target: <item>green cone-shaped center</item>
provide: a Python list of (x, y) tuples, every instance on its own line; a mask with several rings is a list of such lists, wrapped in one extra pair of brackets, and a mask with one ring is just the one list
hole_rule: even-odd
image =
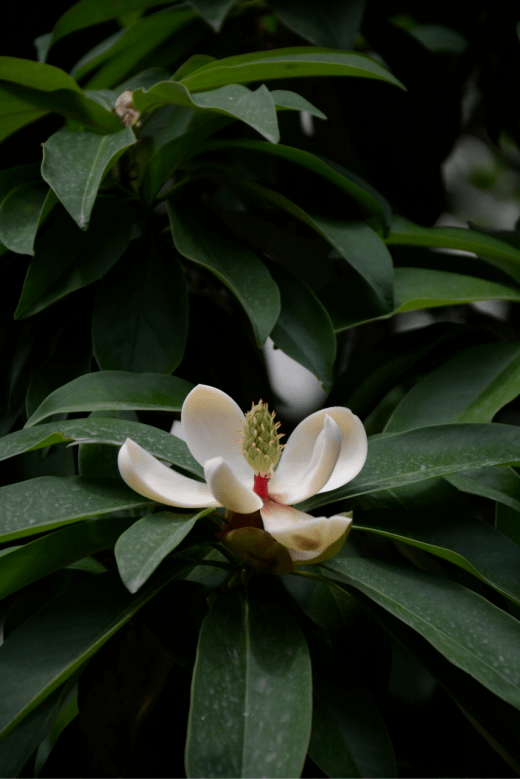
[(280, 457), (283, 446), (279, 441), (283, 434), (278, 434), (279, 422), (274, 423), (275, 412), (270, 413), (266, 404), (261, 401), (253, 405), (250, 411), (246, 413), (246, 420), (244, 429), (243, 452), (246, 459), (255, 472), (264, 475), (272, 475), (274, 468)]

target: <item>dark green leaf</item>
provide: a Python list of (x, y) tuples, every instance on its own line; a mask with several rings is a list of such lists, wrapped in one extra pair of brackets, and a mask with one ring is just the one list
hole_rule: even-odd
[(214, 510), (206, 509), (192, 514), (177, 514), (165, 511), (145, 517), (137, 521), (120, 536), (115, 547), (115, 556), (122, 581), (131, 593), (137, 592), (149, 578), (168, 554), (174, 550), (184, 539), (200, 518)]
[(406, 568), (374, 559), (346, 559), (336, 558), (320, 568), (323, 573), (355, 590), (359, 590), (423, 636), (457, 667), (464, 670), (501, 698), (520, 709), (520, 623), (512, 617), (479, 595), (450, 580), (412, 568)]
[(168, 81), (159, 83), (147, 91), (141, 89), (134, 92), (133, 99), (137, 110), (141, 112), (148, 111), (165, 104), (177, 105), (220, 114), (233, 119), (239, 119), (253, 128), (270, 141), (276, 143), (279, 139), (279, 134), (274, 99), (265, 84), (253, 91), (239, 84), (230, 84), (214, 90), (191, 95), (182, 83)]
[(512, 426), (500, 424), (456, 424), (435, 426), (391, 434), (383, 434), (369, 439), (368, 457), (363, 470), (349, 483), (335, 490), (311, 498), (303, 504), (307, 509), (363, 494), (421, 481), (447, 474), (493, 465), (510, 465), (520, 462), (520, 430)]
[(2, 74), (2, 83), (0, 91), (0, 116), (3, 120), (0, 140), (4, 139), (21, 127), (43, 116), (50, 111), (54, 111), (84, 124), (97, 132), (112, 133), (121, 129), (121, 122), (116, 116), (85, 96), (79, 86), (68, 74), (56, 67), (47, 64), (11, 57), (0, 57), (0, 70)]
[(204, 66), (182, 80), (190, 92), (214, 88), (228, 84), (271, 79), (316, 76), (346, 76), (376, 79), (404, 88), (402, 84), (379, 63), (362, 54), (331, 49), (322, 49), (315, 47), (293, 47), (249, 53), (226, 58)]
[(513, 468), (501, 467), (490, 467), (472, 471), (465, 471), (461, 473), (451, 474), (445, 477), (450, 483), (463, 492), (483, 496), (509, 507), (516, 511), (520, 511), (520, 477)]
[(140, 410), (179, 411), (186, 396), (193, 387), (190, 383), (180, 378), (158, 374), (134, 374), (121, 371), (103, 371), (103, 372), (87, 374), (76, 379), (51, 393), (27, 422), (26, 427), (37, 424), (51, 414), (101, 410)]
[(135, 372), (171, 373), (179, 364), (183, 356), (186, 342), (188, 325), (188, 298), (185, 278), (177, 256), (172, 250), (147, 236), (141, 240), (132, 241), (129, 250), (115, 268), (101, 282), (94, 306), (92, 320), (92, 344), (96, 360), (101, 370), (121, 370)]
[(382, 718), (372, 698), (353, 668), (349, 667), (342, 656), (320, 643), (311, 651), (313, 678), (313, 716), (311, 740), (309, 746), (309, 756), (328, 777), (395, 777), (397, 773), (393, 748)]
[[(251, 140), (234, 139), (231, 141), (213, 141), (204, 145), (200, 152), (215, 150), (228, 149), (234, 154), (239, 153), (263, 153), (284, 159), (299, 165), (321, 176), (348, 194), (370, 211), (381, 223), (383, 227), (389, 226), (391, 218), (391, 210), (389, 202), (369, 184), (352, 172), (334, 163), (329, 164), (315, 155), (303, 150), (281, 144), (272, 145), (261, 141)], [(272, 95), (277, 105), (279, 91), (272, 91)], [(309, 110), (307, 107), (298, 110)]]
[(380, 511), (356, 512), (354, 528), (364, 530), (412, 545), (458, 565), (479, 578), (510, 599), (520, 604), (520, 583), (518, 577), (518, 572), (520, 565), (520, 548), (483, 520), (449, 512), (407, 511)]
[(219, 32), (226, 16), (231, 8), (236, 2), (236, 0), (189, 0), (190, 5), (194, 7), (200, 16), (213, 28), (215, 32)]
[[(130, 438), (159, 458), (171, 463), (197, 476), (203, 476), (203, 469), (190, 454), (185, 443), (175, 436), (153, 427), (140, 423), (119, 419), (92, 417), (85, 419), (71, 420), (65, 421), (59, 420), (49, 423), (40, 424), (10, 434), (0, 438), (0, 460), (25, 452), (60, 443), (72, 441), (83, 444), (106, 444), (112, 446), (120, 446), (125, 442), (126, 438)], [(109, 400), (104, 404), (110, 406)], [(140, 409), (140, 402), (136, 401)], [(116, 405), (121, 403), (117, 400)]]
[[(117, 573), (105, 573), (87, 578), (42, 608), (15, 631), (0, 648), (0, 680), (3, 704), (0, 714), (0, 735), (5, 735), (66, 680), (151, 598), (174, 576), (174, 569), (155, 579), (136, 596), (130, 595), (120, 581)], [(39, 663), (33, 662), (36, 655)]]
[(311, 669), (305, 638), (281, 603), (273, 599), (267, 603), (251, 593), (247, 595), (236, 589), (229, 594), (221, 595), (211, 609), (202, 626), (195, 665), (186, 749), (186, 769), (190, 777), (277, 777), (300, 776), (308, 745), (311, 717)]
[(43, 182), (31, 181), (20, 185), (10, 192), (0, 205), (0, 239), (7, 248), (16, 253), (34, 255), (34, 243), (37, 231), (57, 201), (56, 197)]
[(1, 563), (2, 577), (0, 583), (0, 598), (4, 598), (31, 583), (53, 572), (100, 551), (112, 547), (118, 538), (134, 520), (117, 518), (104, 518), (103, 520), (82, 522), (72, 526), (63, 528), (17, 548)]
[(273, 0), (271, 5), (277, 17), (290, 29), (306, 40), (318, 46), (340, 49), (352, 49), (358, 33), (364, 10), (365, 4), (364, 0), (330, 0), (324, 5), (319, 6), (312, 0)]
[(258, 346), (262, 346), (269, 335), (280, 313), (280, 302), (279, 291), (268, 270), (255, 254), (225, 231), (209, 213), (195, 213), (194, 209), (181, 202), (180, 196), (168, 200), (168, 208), (174, 243), (180, 254), (205, 267), (224, 283), (237, 298), (245, 310), (251, 322)]
[(67, 214), (61, 213), (38, 242), (35, 254), (29, 266), (15, 316), (17, 320), (36, 314), (67, 295), (92, 283), (105, 275), (119, 258), (129, 244), (133, 226), (134, 212), (128, 201), (99, 199), (94, 211), (90, 230), (86, 233), (79, 229)]
[(519, 394), (520, 380), (520, 345), (512, 342), (503, 342), (476, 346), (458, 353), (450, 360), (439, 367), (414, 386), (397, 407), (385, 428), (385, 432), (398, 432), (403, 430), (450, 422), (491, 422), (496, 413)]
[(63, 129), (52, 135), (43, 145), (42, 177), (49, 185), (80, 228), (86, 230), (89, 225), (90, 217), (101, 181), (124, 151), (137, 141), (130, 127), (125, 127), (118, 132), (103, 136), (90, 132), (70, 132)]
[(4, 542), (52, 529), (87, 518), (109, 514), (127, 509), (151, 505), (150, 501), (140, 496), (121, 482), (109, 479), (89, 479), (73, 476), (64, 477), (44, 476), (0, 488), (0, 541)]
[(310, 289), (295, 276), (277, 266), (272, 273), (280, 290), (281, 300), (281, 311), (271, 336), (275, 344), (290, 357), (309, 370), (321, 381), (326, 392), (331, 390), (333, 382), (333, 370), (336, 353), (336, 340), (330, 319), (326, 311)]
[(304, 111), (321, 119), (326, 119), (325, 114), (300, 95), (294, 92), (286, 90), (272, 90), (271, 95), (275, 103), (277, 109), (286, 110)]
[(498, 504), (496, 508), (496, 513), (495, 517), (496, 523), (496, 529), (501, 533), (506, 536), (519, 546), (520, 546), (520, 510), (512, 508), (503, 504)]

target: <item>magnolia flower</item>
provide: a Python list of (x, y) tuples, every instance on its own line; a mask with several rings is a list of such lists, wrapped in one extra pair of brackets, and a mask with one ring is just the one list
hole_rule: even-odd
[[(301, 422), (282, 446), (274, 416), (261, 401), (245, 415), (227, 394), (210, 386), (198, 385), (187, 396), (182, 407), (181, 420), (184, 437), (191, 454), (204, 467), (205, 483), (184, 476), (171, 469), (129, 438), (120, 449), (118, 463), (122, 478), (136, 492), (158, 503), (185, 508), (226, 507), (227, 528), (250, 526), (262, 527), (277, 542), (288, 550), (292, 561), (303, 562), (323, 555), (324, 551), (345, 535), (352, 520), (342, 515), (315, 517), (298, 510), (292, 506), (314, 495), (340, 487), (355, 477), (364, 465), (367, 452), (367, 437), (361, 421), (348, 409), (336, 406), (315, 412)], [(241, 522), (233, 526), (233, 520), (238, 514)]]

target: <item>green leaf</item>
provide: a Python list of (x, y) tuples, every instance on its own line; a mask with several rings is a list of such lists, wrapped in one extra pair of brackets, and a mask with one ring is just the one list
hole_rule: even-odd
[(364, 0), (351, 0), (347, 3), (342, 0), (334, 0), (323, 5), (318, 5), (312, 0), (272, 0), (271, 5), (274, 12), (283, 24), (298, 35), (317, 46), (339, 49), (352, 49), (360, 26), (365, 6)]
[(182, 203), (179, 196), (168, 200), (168, 210), (175, 247), (180, 254), (210, 270), (237, 298), (250, 319), (258, 346), (263, 346), (278, 318), (280, 311), (280, 298), (278, 288), (265, 266), (253, 252), (225, 231), (209, 213), (195, 213), (194, 208)]
[(288, 110), (305, 111), (318, 118), (326, 120), (327, 118), (325, 114), (300, 95), (292, 91), (286, 90), (271, 90), (271, 95), (278, 110)]
[(520, 604), (520, 583), (518, 577), (520, 562), (520, 548), (483, 520), (446, 512), (373, 510), (356, 514), (353, 528), (363, 530), (406, 543), (424, 550), (459, 566), (488, 584), (508, 598)]
[(85, 124), (96, 132), (105, 133), (113, 133), (121, 129), (121, 123), (118, 117), (85, 96), (75, 81), (63, 71), (51, 65), (12, 57), (0, 57), (0, 70), (2, 74), (2, 85), (0, 91), (0, 116), (2, 120), (1, 141), (20, 128), (52, 111)]
[(497, 695), (515, 707), (520, 709), (520, 623), (512, 617), (479, 595), (450, 580), (412, 568), (407, 568), (373, 559), (335, 559), (320, 568), (323, 573), (355, 590), (359, 590), (423, 636), (454, 665), (464, 670)]
[(0, 541), (4, 542), (52, 529), (87, 518), (150, 505), (151, 501), (140, 496), (121, 482), (109, 479), (91, 479), (73, 476), (62, 477), (44, 476), (0, 488)]
[[(3, 704), (0, 714), (0, 737), (5, 735), (66, 680), (87, 660), (123, 625), (175, 575), (175, 568), (155, 579), (136, 596), (130, 595), (120, 581), (116, 572), (110, 572), (88, 577), (77, 585), (51, 601), (10, 635), (0, 648), (0, 681)], [(33, 662), (36, 655), (38, 663)]]
[(191, 474), (204, 477), (202, 466), (193, 458), (184, 442), (175, 436), (156, 428), (136, 422), (120, 419), (92, 417), (86, 419), (68, 420), (41, 424), (21, 430), (0, 438), (0, 460), (25, 452), (53, 445), (72, 441), (85, 446), (89, 444), (104, 444), (114, 447), (119, 447), (125, 442), (126, 438), (130, 438), (157, 457), (175, 465)]
[(510, 465), (520, 462), (520, 430), (512, 426), (500, 424), (456, 424), (435, 426), (391, 434), (383, 434), (369, 439), (368, 456), (363, 471), (349, 483), (335, 490), (317, 495), (303, 503), (305, 510), (355, 496), (422, 481), (447, 474), (493, 465)]
[(129, 244), (133, 228), (134, 212), (128, 200), (99, 199), (94, 209), (90, 231), (86, 233), (79, 229), (63, 211), (45, 232), (37, 243), (35, 255), (29, 266), (15, 316), (18, 320), (36, 314), (69, 294), (90, 284), (104, 276), (119, 258)]
[[(281, 158), (299, 165), (324, 178), (352, 197), (361, 204), (377, 218), (383, 227), (389, 226), (391, 218), (391, 207), (387, 200), (369, 184), (352, 172), (334, 163), (329, 163), (306, 151), (281, 144), (275, 145), (260, 141), (252, 140), (233, 139), (232, 141), (227, 140), (211, 141), (205, 144), (200, 151), (202, 153), (213, 150), (229, 149), (233, 154), (240, 153), (262, 153)], [(279, 91), (272, 91), (272, 95), (277, 105)], [(309, 110), (307, 107), (298, 110)], [(295, 93), (283, 93), (292, 95)]]
[(311, 722), (311, 668), (305, 638), (280, 601), (273, 599), (266, 603), (266, 598), (251, 592), (244, 594), (236, 589), (228, 594), (219, 596), (202, 625), (194, 671), (186, 748), (186, 770), (189, 777), (279, 777), (300, 776), (306, 754)]
[(191, 6), (193, 6), (201, 17), (212, 27), (215, 32), (219, 32), (226, 16), (231, 8), (236, 2), (236, 0), (188, 0)]
[(134, 374), (122, 371), (104, 371), (85, 375), (77, 378), (50, 394), (26, 423), (25, 427), (30, 427), (40, 422), (48, 416), (55, 413), (86, 412), (104, 410), (137, 410), (180, 411), (183, 401), (193, 385), (181, 378), (152, 373)]
[(326, 392), (331, 390), (333, 383), (333, 371), (336, 352), (336, 340), (330, 319), (326, 311), (310, 289), (294, 275), (277, 266), (272, 272), (280, 291), (281, 299), (281, 311), (271, 336), (275, 344), (289, 356), (310, 371), (321, 381)]
[(56, 197), (43, 182), (35, 181), (30, 181), (20, 185), (10, 192), (0, 205), (0, 239), (7, 248), (16, 253), (34, 255), (34, 241), (38, 230), (57, 201)]
[(422, 227), (400, 216), (394, 216), (390, 232), (385, 240), (388, 244), (403, 245), (424, 246), (432, 248), (446, 248), (472, 252), (485, 259), (498, 260), (501, 264), (497, 267), (516, 267), (518, 272), (518, 266), (520, 262), (520, 250), (497, 238), (470, 229), (455, 227), (434, 227), (428, 228)]
[(71, 132), (63, 129), (53, 134), (43, 145), (42, 177), (49, 185), (80, 228), (84, 230), (88, 228), (91, 214), (101, 181), (124, 151), (137, 141), (130, 127), (125, 127), (118, 132), (103, 136), (90, 132)]
[(506, 536), (519, 546), (520, 546), (520, 514), (518, 509), (514, 509), (503, 504), (498, 504), (496, 508), (495, 520), (496, 528), (499, 532)]
[(53, 30), (52, 41), (54, 43), (63, 37), (78, 30), (111, 20), (135, 11), (140, 11), (160, 5), (167, 5), (171, 0), (119, 0), (116, 5), (108, 4), (102, 0), (80, 0), (71, 7), (60, 17)]
[(157, 84), (147, 91), (140, 89), (134, 92), (133, 99), (136, 109), (141, 112), (148, 111), (165, 104), (177, 105), (220, 114), (233, 119), (239, 119), (256, 130), (269, 141), (276, 143), (280, 139), (275, 104), (271, 94), (264, 84), (254, 91), (239, 84), (230, 84), (214, 90), (191, 95), (182, 83), (167, 81)]
[(379, 302), (374, 296), (373, 292), (363, 280), (354, 278), (344, 279), (329, 285), (320, 291), (320, 298), (330, 314), (336, 333), (365, 322), (388, 318), (400, 312), (450, 305), (456, 305), (485, 300), (520, 300), (520, 291), (515, 288), (483, 279), (449, 272), (419, 268), (397, 267), (395, 271), (395, 283), (394, 290), (395, 308), (390, 313), (382, 310)]
[(115, 556), (122, 581), (131, 593), (136, 593), (149, 578), (169, 553), (173, 551), (184, 539), (200, 518), (214, 510), (212, 508), (190, 514), (178, 514), (168, 511), (160, 512), (143, 518), (137, 521), (120, 536), (115, 547)]
[(185, 278), (178, 257), (170, 248), (146, 235), (142, 240), (133, 240), (128, 251), (114, 269), (101, 281), (95, 301), (92, 318), (92, 346), (97, 363), (102, 370), (121, 370), (135, 372), (171, 373), (179, 364), (184, 354), (188, 328), (188, 297)]
[[(156, 66), (165, 60), (168, 65), (176, 54), (181, 57), (186, 47), (182, 38), (186, 36), (185, 27), (197, 17), (195, 11), (189, 7), (177, 5), (159, 11), (139, 19), (124, 31), (120, 38), (114, 36), (89, 52), (75, 67), (73, 73), (78, 80), (96, 68), (95, 73), (86, 84), (89, 89), (98, 89), (115, 88), (137, 72), (151, 65)], [(157, 51), (168, 45), (170, 49), (166, 58), (157, 59)]]
[(376, 232), (363, 222), (348, 222), (308, 213), (284, 196), (257, 183), (225, 174), (219, 173), (218, 178), (223, 180), (224, 185), (247, 195), (254, 195), (271, 202), (305, 223), (321, 235), (356, 271), (369, 286), (380, 312), (385, 312), (393, 306), (393, 269), (392, 258), (385, 245)]
[(520, 477), (513, 468), (501, 467), (490, 467), (471, 471), (464, 471), (463, 473), (451, 474), (445, 477), (447, 481), (461, 491), (471, 494), (479, 495), (498, 502), (520, 512)]
[(384, 723), (372, 698), (353, 668), (346, 665), (344, 657), (320, 642), (311, 652), (313, 681), (313, 710), (312, 731), (308, 754), (316, 764), (328, 777), (395, 777), (397, 773), (393, 748)]
[(53, 572), (105, 549), (111, 548), (119, 537), (134, 520), (118, 518), (105, 518), (101, 521), (90, 521), (63, 528), (19, 547), (11, 552), (9, 557), (2, 561), (2, 577), (0, 583), (0, 598), (4, 598), (31, 583)]
[(503, 342), (476, 346), (458, 353), (453, 358), (430, 373), (405, 396), (392, 415), (384, 432), (392, 432), (450, 422), (491, 422), (496, 413), (505, 405), (518, 396), (520, 382), (520, 345), (512, 342)]
[(404, 88), (402, 84), (385, 68), (375, 61), (362, 54), (331, 49), (321, 49), (313, 46), (286, 48), (255, 52), (226, 58), (203, 66), (182, 80), (190, 92), (214, 88), (228, 84), (271, 79), (316, 76), (346, 76), (376, 79)]
[(151, 157), (144, 171), (141, 189), (146, 204), (150, 206), (158, 192), (171, 176), (180, 163), (199, 148), (205, 139), (229, 123), (230, 119), (222, 115), (207, 111), (203, 123), (178, 135), (175, 132), (175, 137), (160, 145)]

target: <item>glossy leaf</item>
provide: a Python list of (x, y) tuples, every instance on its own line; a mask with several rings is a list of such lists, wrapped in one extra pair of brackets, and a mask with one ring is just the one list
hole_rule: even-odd
[(190, 92), (214, 88), (228, 84), (271, 79), (316, 76), (349, 76), (382, 80), (394, 85), (404, 88), (400, 82), (387, 70), (377, 62), (362, 54), (331, 49), (322, 49), (315, 47), (295, 47), (256, 52), (229, 57), (204, 66), (185, 78), (183, 82)]
[(471, 471), (464, 471), (463, 473), (451, 474), (445, 478), (458, 489), (464, 492), (482, 496), (498, 502), (520, 512), (520, 477), (513, 468), (501, 467), (490, 467)]
[(280, 139), (274, 100), (266, 86), (262, 85), (254, 92), (239, 84), (230, 84), (214, 90), (191, 95), (182, 83), (168, 81), (157, 84), (147, 91), (140, 90), (134, 91), (133, 99), (136, 109), (141, 112), (148, 111), (164, 104), (178, 105), (199, 110), (212, 112), (243, 121), (261, 134), (269, 141), (276, 143)]
[(189, 0), (189, 2), (197, 11), (200, 16), (212, 27), (215, 32), (219, 32), (221, 28), (225, 18), (232, 7), (236, 2), (236, 0)]
[(2, 573), (0, 584), (0, 598), (4, 598), (29, 584), (42, 578), (50, 573), (103, 550), (112, 547), (118, 538), (129, 526), (133, 519), (105, 518), (101, 521), (89, 521), (62, 528), (17, 548), (1, 563)]
[[(5, 735), (68, 678), (87, 660), (158, 591), (174, 576), (175, 568), (154, 580), (136, 596), (131, 596), (121, 583), (117, 574), (111, 572), (89, 577), (51, 601), (10, 635), (0, 648), (0, 682), (3, 692), (0, 714), (0, 735)], [(40, 662), (33, 663), (36, 654)]]
[(99, 199), (94, 211), (90, 230), (86, 233), (80, 230), (63, 211), (42, 236), (37, 245), (35, 255), (29, 266), (15, 314), (15, 319), (22, 319), (38, 313), (67, 295), (92, 283), (105, 275), (119, 258), (129, 244), (132, 232), (134, 212), (127, 200), (122, 201)]
[(486, 300), (520, 300), (520, 291), (515, 288), (477, 277), (430, 269), (397, 267), (395, 271), (395, 284), (394, 289), (395, 309), (390, 312), (384, 311), (370, 288), (363, 279), (348, 278), (331, 284), (320, 291), (320, 298), (330, 315), (336, 332), (347, 329), (355, 325), (374, 320), (388, 318), (400, 312), (450, 305), (457, 305)]
[(90, 479), (73, 476), (62, 477), (44, 476), (0, 488), (0, 541), (4, 542), (49, 530), (90, 517), (100, 516), (128, 509), (151, 505), (151, 501), (140, 496), (121, 482), (109, 479)]
[(102, 0), (79, 0), (62, 15), (54, 27), (52, 41), (54, 43), (61, 38), (75, 31), (111, 20), (133, 11), (143, 11), (147, 8), (168, 4), (169, 0), (119, 0), (117, 5), (108, 5)]
[(313, 710), (312, 731), (308, 754), (316, 764), (328, 777), (393, 777), (397, 774), (392, 745), (382, 718), (371, 696), (354, 669), (347, 664), (343, 656), (333, 651), (320, 642), (311, 652), (313, 677)]
[(319, 7), (313, 0), (273, 0), (271, 5), (277, 17), (290, 29), (306, 40), (317, 46), (341, 49), (352, 49), (358, 33), (364, 10), (365, 4), (364, 0), (351, 0), (347, 3), (342, 0), (333, 0)]
[(280, 290), (281, 298), (281, 313), (270, 335), (275, 345), (321, 380), (325, 391), (330, 391), (333, 383), (333, 371), (336, 352), (336, 339), (329, 316), (319, 301), (308, 287), (295, 276), (277, 266), (272, 273)]
[(160, 429), (143, 424), (122, 419), (91, 417), (86, 419), (68, 420), (57, 420), (53, 422), (35, 425), (0, 438), (0, 461), (24, 452), (31, 451), (59, 443), (74, 442), (84, 445), (93, 444), (106, 444), (112, 446), (120, 446), (125, 442), (126, 438), (130, 438), (159, 458), (172, 463), (191, 474), (203, 476), (203, 469), (193, 458), (184, 442), (175, 436)]
[(383, 511), (374, 510), (355, 514), (354, 529), (363, 530), (406, 543), (435, 555), (455, 564), (481, 579), (508, 598), (520, 604), (520, 584), (518, 578), (518, 571), (520, 564), (520, 548), (483, 520), (449, 512), (407, 511)]
[(2, 121), (2, 129), (0, 133), (0, 141), (25, 125), (53, 111), (87, 125), (96, 132), (105, 133), (113, 133), (121, 129), (121, 122), (116, 116), (85, 96), (75, 81), (63, 71), (51, 65), (12, 57), (0, 57), (0, 69), (3, 81), (0, 91), (0, 117)]
[(454, 665), (464, 670), (497, 695), (515, 707), (520, 709), (520, 623), (479, 595), (450, 580), (412, 568), (407, 568), (373, 559), (347, 559), (336, 558), (319, 569), (334, 580), (347, 585), (349, 589), (359, 590), (423, 636)]
[(520, 547), (520, 511), (503, 504), (498, 504), (496, 508), (495, 519), (495, 525), (497, 530), (501, 533), (506, 536)]
[(184, 539), (199, 519), (214, 509), (207, 509), (193, 514), (178, 514), (168, 511), (160, 512), (143, 518), (137, 521), (120, 536), (115, 546), (115, 555), (120, 576), (127, 589), (132, 593), (137, 592), (162, 562)]
[(63, 129), (52, 135), (43, 145), (42, 177), (49, 185), (80, 228), (86, 230), (89, 225), (90, 217), (101, 181), (124, 151), (136, 141), (134, 134), (130, 127), (125, 127), (118, 132), (104, 136), (89, 132), (71, 132)]
[(222, 177), (225, 184), (236, 190), (267, 200), (302, 221), (321, 235), (362, 277), (377, 302), (378, 310), (385, 312), (393, 307), (393, 268), (392, 259), (385, 245), (376, 232), (363, 222), (350, 222), (308, 213), (284, 196), (260, 184), (224, 174)]
[(311, 669), (305, 638), (281, 602), (273, 599), (267, 603), (255, 593), (245, 594), (236, 589), (228, 594), (219, 596), (202, 625), (192, 685), (192, 693), (186, 747), (186, 769), (189, 777), (276, 777), (299, 776), (305, 759), (311, 724)]
[(429, 374), (412, 388), (397, 407), (385, 428), (385, 432), (394, 432), (448, 422), (491, 422), (496, 413), (519, 394), (520, 384), (520, 346), (512, 342), (502, 342), (476, 346), (461, 352)]
[[(334, 163), (330, 164), (305, 150), (279, 144), (274, 145), (255, 140), (234, 139), (230, 141), (226, 140), (210, 141), (204, 145), (200, 152), (215, 150), (230, 150), (233, 154), (240, 153), (254, 153), (271, 155), (294, 163), (311, 171), (324, 178), (352, 197), (374, 215), (384, 227), (389, 226), (391, 218), (391, 207), (387, 200), (368, 183), (352, 172)], [(271, 93), (277, 104), (279, 90)], [(300, 110), (309, 110), (307, 107)]]
[(250, 319), (258, 346), (263, 346), (278, 318), (280, 311), (280, 297), (278, 288), (265, 266), (253, 252), (222, 229), (216, 220), (208, 213), (197, 214), (194, 209), (181, 202), (179, 196), (168, 200), (168, 209), (175, 247), (180, 254), (210, 270), (238, 299)]
[(302, 504), (307, 509), (363, 494), (422, 481), (447, 474), (493, 465), (510, 465), (520, 462), (520, 430), (513, 426), (498, 424), (436, 425), (435, 426), (391, 434), (382, 434), (369, 439), (368, 456), (361, 473), (346, 485), (335, 490), (315, 496)]
[(136, 372), (171, 373), (179, 364), (184, 354), (188, 328), (188, 297), (185, 278), (177, 256), (170, 248), (147, 236), (140, 240), (134, 240), (120, 262), (102, 281), (99, 287), (94, 306), (92, 320), (92, 346), (98, 366), (103, 370), (116, 370)]
[(26, 423), (26, 427), (30, 427), (40, 422), (51, 414), (105, 410), (140, 410), (179, 411), (186, 396), (193, 386), (181, 378), (152, 373), (134, 374), (122, 371), (105, 371), (83, 375), (72, 381), (50, 394)]
[(327, 119), (325, 114), (300, 95), (294, 92), (287, 90), (271, 90), (271, 95), (278, 110), (289, 110), (304, 111), (321, 119)]
[(34, 243), (37, 231), (57, 201), (56, 197), (43, 182), (36, 181), (22, 184), (17, 187), (0, 203), (0, 240), (10, 250), (20, 254), (34, 255)]

